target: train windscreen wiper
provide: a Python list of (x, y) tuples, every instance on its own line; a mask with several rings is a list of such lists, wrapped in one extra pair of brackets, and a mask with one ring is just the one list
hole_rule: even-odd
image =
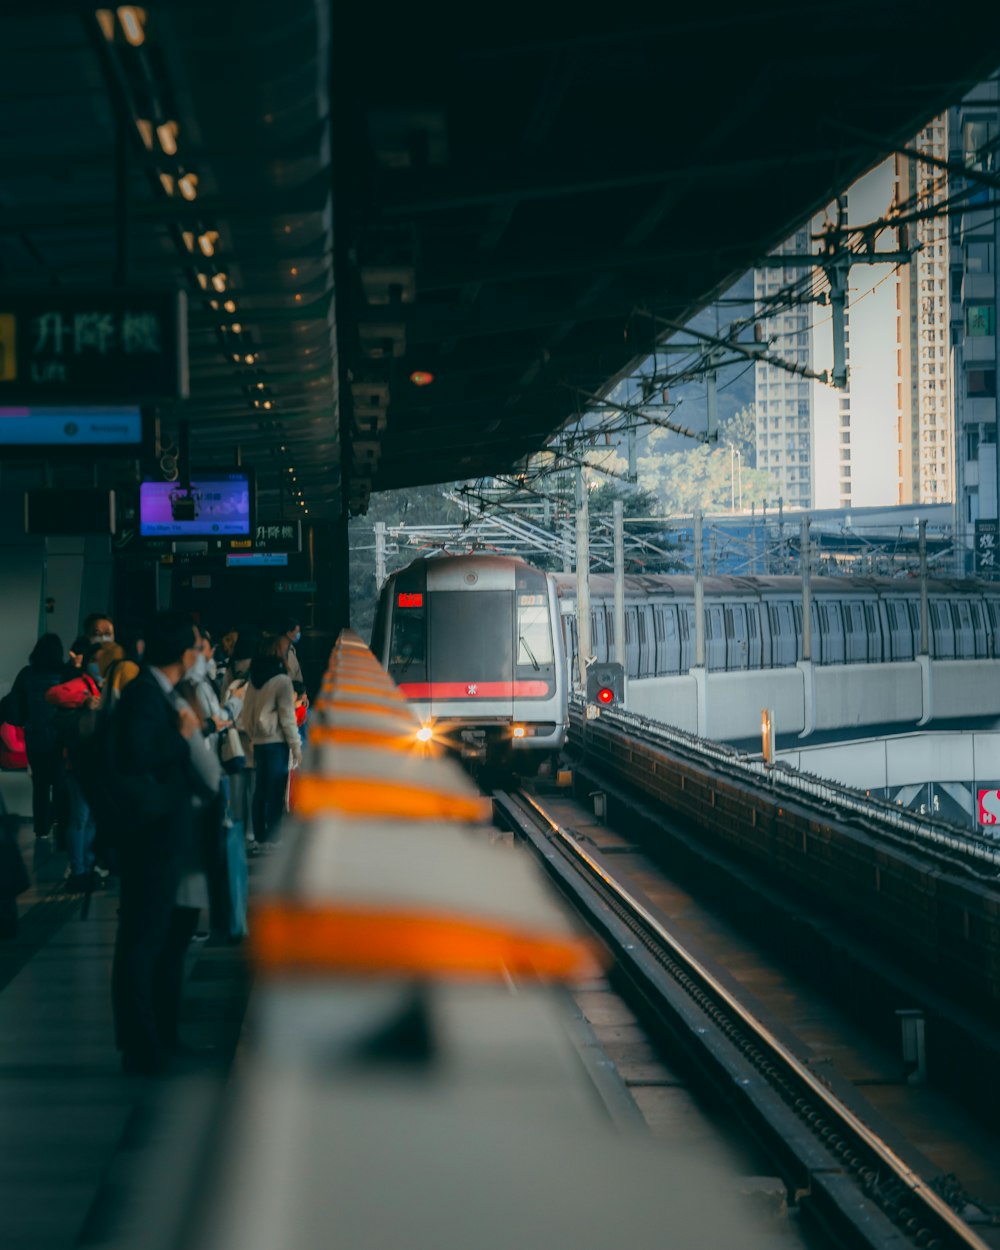
[(533, 666), (535, 671), (540, 671), (540, 666), (523, 634), (518, 637), (519, 644), (523, 646)]

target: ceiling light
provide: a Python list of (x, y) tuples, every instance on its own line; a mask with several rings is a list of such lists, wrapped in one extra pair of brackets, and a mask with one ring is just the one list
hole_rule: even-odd
[(215, 290), (220, 293), (225, 292), (228, 282), (228, 278), (224, 271), (213, 275), (211, 279), (212, 285)]
[(298, 268), (294, 266), (290, 270), (291, 276), (298, 276)]
[(177, 151), (177, 143), (178, 125), (176, 121), (167, 121), (157, 126), (156, 132), (161, 148), (166, 155), (171, 156), (175, 155)]
[(290, 466), (287, 470), (288, 473), (293, 475), (294, 478), (294, 469)]
[(234, 334), (240, 334), (242, 331), (242, 324), (238, 322), (233, 322), (230, 328)]
[[(259, 380), (256, 384), (258, 390), (265, 390), (265, 383), (260, 381)], [(283, 446), (281, 450), (285, 450)]]
[(241, 359), (240, 353), (234, 353), (232, 358), (234, 362), (239, 363)]
[(235, 301), (231, 299), (227, 299), (223, 305), (224, 309), (230, 313), (235, 313), (236, 309), (236, 305)]
[(203, 254), (207, 257), (213, 256), (219, 237), (218, 231), (206, 231), (198, 236), (198, 244)]
[(263, 408), (266, 410), (271, 410), (273, 406), (272, 401), (268, 399), (263, 402)]
[(188, 172), (179, 178), (177, 185), (183, 198), (189, 202), (195, 200), (197, 193), (197, 188), (199, 180), (196, 174)]
[(151, 152), (153, 148), (153, 127), (151, 121), (140, 118), (136, 120), (136, 125), (145, 147)]
[(434, 375), (428, 371), (422, 370), (415, 370), (410, 375), (410, 379), (411, 383), (418, 387), (430, 385), (434, 380)]
[(173, 196), (174, 192), (174, 180), (171, 174), (164, 173), (160, 173), (159, 177), (162, 187), (168, 196)]
[(113, 42), (115, 35), (115, 20), (113, 11), (109, 9), (98, 9), (95, 15), (104, 36), (108, 42)]
[(190, 231), (182, 231), (182, 238), (186, 248), (190, 252), (194, 252), (195, 237), (194, 233)]
[(219, 301), (214, 299), (209, 302), (209, 307), (214, 311), (218, 311), (219, 307)]
[(302, 299), (302, 295), (300, 293), (296, 293), (294, 297), (295, 301), (300, 303)]
[(145, 10), (136, 6), (120, 6), (117, 10), (118, 17), (127, 41), (131, 46), (141, 46), (145, 39), (144, 25), (146, 18)]
[(248, 365), (252, 365), (256, 361), (256, 356), (252, 353), (247, 353), (244, 358), (244, 362)]
[(201, 271), (197, 271), (197, 280), (202, 290), (207, 289), (209, 281), (208, 275)]

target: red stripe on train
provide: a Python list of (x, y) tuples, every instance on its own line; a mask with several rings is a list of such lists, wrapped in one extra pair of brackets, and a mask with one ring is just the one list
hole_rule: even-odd
[(528, 681), (456, 682), (400, 683), (399, 690), (408, 697), (415, 699), (436, 699), (440, 700), (513, 698), (518, 697), (543, 697), (553, 692), (545, 681), (527, 680)]

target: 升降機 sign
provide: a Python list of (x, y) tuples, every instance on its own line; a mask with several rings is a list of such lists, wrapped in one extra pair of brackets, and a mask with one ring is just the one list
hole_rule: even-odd
[(53, 290), (0, 295), (0, 402), (16, 399), (56, 404), (125, 399), (135, 402), (188, 396), (188, 369), (186, 299), (183, 293), (122, 290)]

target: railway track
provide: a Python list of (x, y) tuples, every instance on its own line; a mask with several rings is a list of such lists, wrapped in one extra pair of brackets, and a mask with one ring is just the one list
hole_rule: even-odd
[(835, 1092), (803, 1054), (755, 1015), (707, 966), (671, 934), (638, 892), (618, 879), (606, 863), (551, 817), (537, 799), (522, 792), (496, 791), (493, 799), (498, 821), (533, 846), (560, 887), (610, 945), (618, 967), (647, 1002), (659, 1025), (712, 1085), (764, 1147), (787, 1184), (791, 1201), (842, 1245), (888, 1248), (907, 1244), (927, 1250), (993, 1250), (1000, 1244), (1000, 1228), (972, 1228), (959, 1212), (968, 1212), (968, 1199), (953, 1178), (924, 1179), (900, 1153)]

